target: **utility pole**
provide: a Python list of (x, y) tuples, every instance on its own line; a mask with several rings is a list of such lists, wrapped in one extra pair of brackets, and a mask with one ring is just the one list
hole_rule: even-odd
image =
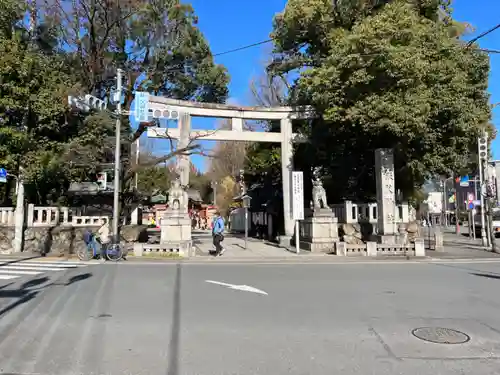
[(458, 188), (456, 185), (456, 183), (454, 175), (452, 175), (452, 178), (454, 182), (455, 198), (455, 231), (458, 236), (460, 233), (459, 214), (459, 209), (458, 200), (459, 202), (458, 193)]
[(120, 173), (121, 151), (121, 103), (122, 79), (122, 69), (117, 69), (116, 85), (117, 93), (117, 102), (116, 113), (117, 115), (115, 132), (116, 136), (115, 147), (115, 160), (114, 183), (114, 192), (113, 215), (113, 231), (114, 241), (119, 242), (119, 234), (120, 204), (120, 192), (121, 182)]
[[(24, 174), (22, 158), (19, 162), (19, 167), (16, 182), (16, 203), (14, 223), (15, 227), (13, 244), (14, 252), (19, 253), (23, 251), (23, 244), (25, 220), (25, 208), (24, 203), (25, 199)], [(36, 1), (32, 0), (29, 4), (29, 13), (30, 11), (29, 20), (29, 47), (32, 48), (34, 44), (37, 15)], [(26, 112), (23, 121), (23, 131), (27, 133), (28, 127), (28, 118), (31, 107), (31, 97), (27, 104)]]

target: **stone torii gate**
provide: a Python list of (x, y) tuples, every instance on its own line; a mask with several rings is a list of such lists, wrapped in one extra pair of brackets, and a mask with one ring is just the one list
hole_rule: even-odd
[[(148, 128), (147, 135), (152, 138), (169, 138), (178, 140), (178, 148), (187, 147), (192, 139), (223, 141), (243, 141), (281, 143), (282, 182), (284, 215), (285, 240), (289, 240), (293, 236), (294, 228), (294, 222), (292, 216), (291, 186), (293, 143), (301, 141), (297, 134), (292, 133), (292, 119), (305, 119), (314, 117), (314, 113), (310, 107), (300, 107), (296, 108), (288, 107), (243, 107), (224, 104), (204, 103), (176, 100), (162, 97), (150, 96), (149, 101), (149, 111), (153, 113), (166, 110), (179, 112), (179, 128)], [(191, 129), (191, 117), (230, 118), (232, 126), (231, 130), (203, 130)], [(243, 120), (280, 120), (280, 132), (261, 132), (243, 131)], [(189, 184), (189, 169), (190, 163), (189, 156), (179, 156), (178, 166), (181, 184), (185, 186)]]

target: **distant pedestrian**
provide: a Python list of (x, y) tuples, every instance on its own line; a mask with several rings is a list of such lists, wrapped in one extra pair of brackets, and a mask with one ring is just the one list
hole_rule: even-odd
[(223, 256), (225, 249), (221, 244), (224, 239), (224, 220), (221, 216), (219, 211), (217, 211), (214, 218), (213, 223), (212, 229), (213, 243), (215, 247), (215, 255)]

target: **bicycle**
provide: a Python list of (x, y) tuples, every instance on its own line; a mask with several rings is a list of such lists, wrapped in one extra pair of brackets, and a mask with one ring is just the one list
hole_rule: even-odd
[[(85, 261), (92, 259), (97, 259), (101, 258), (104, 253), (104, 258), (110, 261), (117, 261), (121, 260), (124, 256), (122, 249), (119, 243), (100, 244), (98, 235), (88, 231), (84, 233), (83, 239), (86, 245), (85, 249), (81, 248), (77, 250), (77, 255), (80, 260)], [(104, 252), (101, 250), (104, 246)]]

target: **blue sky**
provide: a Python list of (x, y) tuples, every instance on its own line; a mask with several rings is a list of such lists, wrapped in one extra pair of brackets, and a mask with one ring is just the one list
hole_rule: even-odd
[[(272, 19), (275, 14), (283, 10), (287, 0), (190, 0), (199, 18), (199, 26), (209, 43), (213, 53), (221, 52), (267, 39), (272, 29)], [(231, 77), (230, 90), (230, 102), (245, 105), (252, 105), (249, 93), (249, 81), (262, 71), (264, 62), (272, 47), (271, 45), (265, 45), (222, 56), (216, 58), (216, 62), (226, 66)], [(475, 32), (467, 37), (471, 38), (495, 25), (500, 22), (500, 0), (455, 0), (453, 4), (455, 19), (469, 23), (475, 28)], [(491, 74), (490, 81), (491, 103), (500, 103), (500, 54), (491, 54)], [(500, 29), (480, 40), (480, 44), (483, 48), (500, 49)], [(203, 128), (212, 127), (213, 122), (206, 119), (194, 119), (192, 127)], [(192, 160), (198, 169), (204, 169), (207, 163), (206, 158), (193, 155)], [(493, 143), (493, 154), (496, 159), (500, 159), (500, 136)], [(498, 129), (500, 125), (500, 105), (495, 111), (493, 120)], [(203, 142), (205, 146), (210, 147), (210, 142)]]

